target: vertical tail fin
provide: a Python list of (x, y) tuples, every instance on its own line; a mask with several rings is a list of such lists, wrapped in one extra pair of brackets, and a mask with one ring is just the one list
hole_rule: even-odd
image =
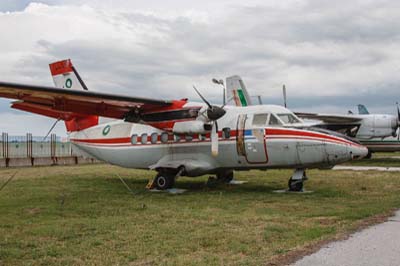
[(88, 90), (88, 89), (73, 65), (71, 59), (55, 62), (49, 65), (51, 73), (54, 83), (56, 87), (61, 88), (80, 90)]
[(228, 103), (232, 101), (233, 99), (234, 104), (237, 106), (246, 106), (253, 105), (252, 103), (249, 95), (243, 81), (240, 76), (235, 75), (230, 77), (226, 78), (227, 89), (227, 93)]
[[(69, 89), (80, 90), (88, 90), (88, 89), (73, 65), (70, 59), (66, 59), (68, 60), (64, 60), (52, 63), (49, 65), (51, 74), (53, 78), (54, 83), (57, 88)], [(80, 114), (75, 114), (68, 120), (64, 121), (68, 132), (78, 131), (94, 126), (98, 125), (99, 121), (99, 116), (88, 115), (84, 116)]]
[(369, 114), (369, 112), (365, 106), (361, 104), (358, 104), (358, 108), (359, 114)]

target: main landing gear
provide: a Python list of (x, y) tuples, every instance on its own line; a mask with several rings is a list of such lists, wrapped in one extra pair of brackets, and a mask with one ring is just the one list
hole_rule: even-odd
[(160, 190), (164, 190), (169, 189), (173, 187), (175, 183), (175, 175), (169, 173), (165, 173), (159, 172), (154, 179), (153, 182), (154, 187)]
[(155, 188), (159, 190), (164, 190), (172, 188), (174, 186), (176, 178), (180, 176), (183, 173), (184, 169), (183, 167), (178, 169), (160, 169), (154, 179), (148, 183), (147, 188), (149, 189), (153, 189)]
[(233, 170), (228, 170), (226, 171), (217, 173), (216, 178), (217, 176), (217, 180), (223, 183), (230, 183), (233, 179), (234, 177)]
[(294, 173), (288, 182), (288, 191), (297, 192), (303, 192), (303, 183), (308, 179), (306, 175), (305, 169), (296, 169), (294, 172)]

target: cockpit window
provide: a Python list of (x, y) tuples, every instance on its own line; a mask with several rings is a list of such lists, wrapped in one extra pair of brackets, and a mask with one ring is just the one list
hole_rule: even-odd
[(253, 126), (265, 126), (267, 122), (269, 114), (255, 114), (253, 118)]
[(281, 123), (275, 115), (271, 114), (270, 117), (269, 121), (269, 125), (274, 126), (281, 125)]
[(286, 124), (288, 124), (301, 123), (299, 119), (298, 119), (292, 114), (288, 113), (286, 114), (278, 114), (279, 118)]

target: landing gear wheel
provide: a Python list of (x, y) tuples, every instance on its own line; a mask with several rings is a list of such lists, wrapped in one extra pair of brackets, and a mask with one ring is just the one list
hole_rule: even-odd
[(303, 190), (303, 180), (294, 180), (291, 178), (290, 178), (288, 183), (289, 191), (298, 192), (302, 192)]
[(367, 159), (371, 159), (372, 157), (372, 153), (369, 149), (368, 151), (368, 154), (363, 158)]
[(219, 173), (217, 174), (217, 178), (218, 180), (223, 182), (225, 183), (229, 183), (233, 180), (234, 176), (233, 171), (227, 171), (229, 172)]
[(155, 185), (157, 189), (161, 190), (165, 190), (173, 187), (173, 186), (175, 182), (175, 176), (170, 175), (163, 173), (158, 173), (154, 180)]

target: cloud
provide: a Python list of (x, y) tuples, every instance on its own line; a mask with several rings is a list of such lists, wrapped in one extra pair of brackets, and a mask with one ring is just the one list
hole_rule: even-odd
[[(195, 83), (211, 101), (221, 102), (221, 89), (209, 81), (214, 77), (220, 78), (237, 73), (243, 77), (252, 95), (263, 95), (264, 102), (273, 102), (280, 98), (282, 84), (286, 83), (292, 106), (304, 110), (310, 107), (333, 105), (332, 110), (346, 110), (363, 101), (372, 105), (371, 110), (393, 112), (390, 103), (400, 99), (398, 95), (400, 62), (399, 42), (400, 4), (394, 1), (333, 1), (310, 0), (288, 1), (253, 1), (244, 6), (237, 1), (223, 1), (218, 4), (208, 0), (191, 8), (185, 1), (174, 0), (168, 4), (155, 0), (138, 2), (122, 1), (48, 1), (35, 4), (17, 0), (13, 12), (0, 12), (0, 29), (2, 33), (0, 74), (2, 80), (47, 85), (52, 85), (47, 63), (70, 57), (90, 89), (98, 91), (168, 99), (186, 97), (199, 100), (191, 88)], [(0, 6), (0, 10), (7, 10), (6, 6)]]

